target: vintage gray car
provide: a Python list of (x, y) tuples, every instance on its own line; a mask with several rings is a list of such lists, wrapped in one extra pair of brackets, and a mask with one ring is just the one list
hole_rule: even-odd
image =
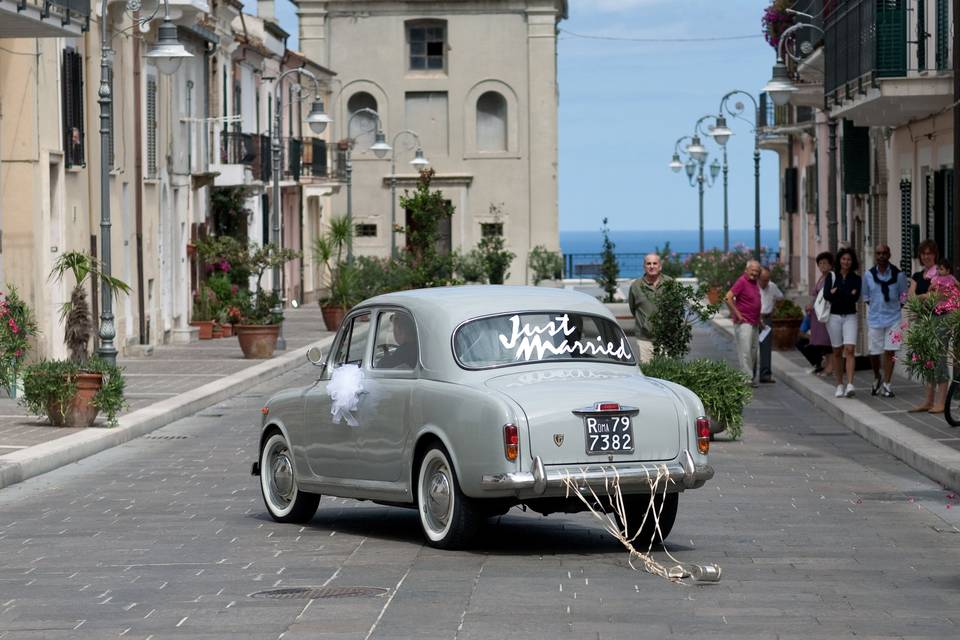
[[(467, 286), (398, 292), (374, 297), (351, 310), (341, 325), (325, 361), (313, 386), (280, 391), (264, 405), (258, 462), (253, 464), (269, 515), (279, 522), (307, 523), (315, 514), (322, 494), (416, 508), (428, 544), (443, 548), (464, 547), (482, 520), (521, 504), (541, 514), (582, 511), (586, 505), (568, 494), (563, 478), (573, 476), (581, 484), (601, 488), (616, 476), (625, 499), (627, 527), (634, 533), (651, 501), (649, 479), (659, 471), (670, 475), (667, 493), (658, 495), (660, 530), (664, 539), (674, 523), (680, 491), (702, 486), (715, 473), (707, 462), (709, 423), (699, 398), (685, 387), (643, 376), (630, 343), (609, 310), (590, 295), (560, 289), (505, 286)], [(639, 535), (648, 541), (656, 536), (650, 517)]]

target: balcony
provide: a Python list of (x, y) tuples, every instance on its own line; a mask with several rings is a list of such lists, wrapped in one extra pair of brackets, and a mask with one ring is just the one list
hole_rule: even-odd
[(952, 93), (949, 0), (840, 0), (825, 18), (825, 74), (824, 89), (831, 116), (851, 119), (859, 126), (899, 126), (912, 119), (926, 117), (949, 106), (952, 101)]
[(215, 186), (230, 186), (249, 185), (255, 182), (265, 182), (270, 179), (271, 171), (270, 138), (266, 135), (238, 132), (222, 131), (220, 136), (219, 157), (211, 162), (210, 170), (220, 173), (215, 180)]
[(315, 138), (307, 137), (305, 138), (284, 138), (283, 155), (284, 179), (296, 182), (305, 182), (325, 180), (340, 180), (345, 179), (345, 151), (341, 151), (335, 147), (328, 147), (326, 141)]
[(91, 5), (90, 0), (0, 0), (0, 38), (79, 37), (88, 29)]

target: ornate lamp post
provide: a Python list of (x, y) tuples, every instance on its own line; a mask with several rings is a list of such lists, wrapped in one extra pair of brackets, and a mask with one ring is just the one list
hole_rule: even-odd
[[(363, 114), (372, 116), (375, 120), (375, 138), (374, 143), (370, 148), (378, 159), (384, 158), (393, 148), (386, 142), (385, 135), (382, 130), (380, 116), (375, 110), (368, 108), (361, 108), (352, 114), (348, 120), (346, 129), (348, 137), (353, 119)], [(346, 161), (347, 207), (347, 219), (352, 232), (353, 227), (352, 206), (352, 150), (354, 138), (350, 138), (347, 150)], [(352, 262), (353, 254), (353, 235), (351, 232), (347, 247), (347, 260)]]
[[(676, 173), (682, 169), (686, 169), (689, 185), (698, 187), (699, 217), (699, 252), (704, 252), (704, 195), (705, 187), (712, 187), (721, 169), (720, 163), (715, 158), (709, 166), (709, 177), (704, 175), (704, 167), (709, 154), (706, 148), (702, 145), (699, 133), (700, 126), (704, 119), (713, 116), (704, 116), (697, 121), (694, 128), (694, 136), (682, 136), (675, 143), (675, 149), (672, 160), (668, 166)], [(680, 156), (681, 152), (688, 157), (687, 163), (683, 163)], [(684, 149), (679, 145), (685, 140), (690, 140), (689, 144)]]
[[(98, 357), (115, 366), (117, 353), (114, 343), (116, 332), (114, 321), (112, 293), (108, 281), (112, 274), (111, 263), (111, 243), (110, 176), (110, 140), (113, 127), (111, 84), (113, 62), (107, 23), (107, 10), (108, 0), (101, 0), (100, 44), (101, 48), (99, 100), (100, 112), (100, 199), (101, 213), (100, 232), (101, 308), (99, 327), (99, 345), (97, 351)], [(164, 20), (158, 30), (158, 41), (143, 55), (154, 60), (161, 73), (170, 74), (176, 72), (182, 59), (193, 56), (177, 40), (177, 28), (170, 19), (168, 1), (164, 0)], [(138, 0), (128, 0), (124, 10), (132, 14), (140, 8)], [(146, 24), (157, 14), (156, 10), (149, 17), (136, 20), (141, 25)]]
[[(282, 168), (281, 91), (283, 80), (288, 76), (295, 73), (302, 74), (313, 80), (315, 87), (315, 97), (306, 121), (313, 132), (320, 135), (332, 120), (324, 111), (321, 95), (321, 86), (318, 78), (307, 69), (301, 67), (287, 70), (276, 78), (274, 86), (274, 117), (272, 141), (272, 177), (273, 189), (271, 205), (272, 215), (272, 235), (273, 243), (277, 250), (282, 249), (281, 222), (281, 197), (279, 179)], [(274, 264), (272, 272), (273, 292), (275, 303), (274, 312), (278, 317), (282, 316), (283, 304), (281, 285), (281, 270), (279, 264)], [(283, 333), (283, 323), (281, 320), (276, 348), (282, 350), (287, 347)]]
[(430, 164), (424, 156), (420, 139), (417, 133), (411, 130), (401, 130), (392, 138), (391, 169), (390, 185), (391, 189), (391, 257), (396, 258), (398, 253), (396, 243), (396, 188), (397, 184), (396, 169), (396, 147), (398, 138), (403, 135), (407, 135), (413, 137), (416, 143), (415, 158), (409, 162), (418, 172)]

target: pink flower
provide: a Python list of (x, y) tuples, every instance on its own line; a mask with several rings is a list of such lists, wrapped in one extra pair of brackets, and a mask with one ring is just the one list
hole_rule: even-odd
[(23, 353), (22, 350), (18, 349), (15, 352), (15, 357), (19, 359), (20, 358), (21, 358)]
[(902, 332), (898, 331), (891, 333), (891, 338), (893, 342), (898, 344), (902, 342)]
[(927, 369), (933, 369), (935, 364), (933, 360), (927, 360), (923, 366)]
[(918, 362), (919, 360), (919, 356), (916, 354), (912, 354), (911, 362)]

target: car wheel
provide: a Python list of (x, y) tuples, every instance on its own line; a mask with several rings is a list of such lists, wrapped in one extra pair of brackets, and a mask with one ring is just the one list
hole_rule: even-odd
[(461, 548), (469, 542), (476, 530), (481, 519), (470, 498), (463, 495), (447, 452), (441, 445), (435, 445), (426, 452), (420, 462), (416, 488), (416, 496), (421, 525), (430, 546), (447, 549)]
[(317, 494), (304, 492), (299, 489), (294, 472), (292, 455), (285, 436), (280, 433), (274, 433), (267, 439), (262, 448), (260, 458), (260, 482), (264, 502), (271, 517), (277, 522), (292, 523), (305, 523), (310, 521), (316, 512), (321, 496)]
[(662, 493), (655, 497), (654, 507), (659, 513), (659, 524), (660, 534), (657, 533), (652, 513), (648, 513), (645, 524), (642, 520), (647, 513), (650, 502), (650, 495), (633, 495), (624, 497), (624, 505), (626, 514), (628, 539), (632, 537), (643, 524), (642, 529), (633, 542), (634, 547), (640, 551), (645, 551), (651, 543), (660, 544), (669, 536), (675, 521), (678, 510), (679, 493), (667, 493), (665, 499)]

